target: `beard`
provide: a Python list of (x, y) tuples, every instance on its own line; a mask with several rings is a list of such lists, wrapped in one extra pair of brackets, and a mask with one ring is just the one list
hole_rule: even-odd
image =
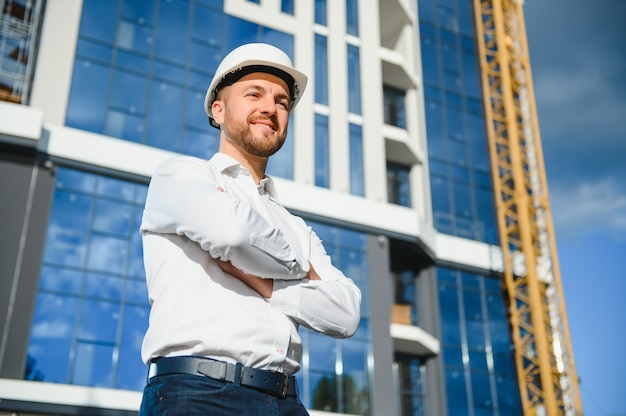
[[(236, 121), (230, 114), (230, 112), (226, 112), (223, 127), (225, 131), (225, 136), (227, 140), (241, 148), (251, 155), (259, 157), (269, 157), (275, 154), (284, 144), (287, 134), (287, 129), (275, 136), (271, 135), (264, 135), (254, 136), (249, 126), (260, 117), (249, 117), (244, 121)], [(277, 121), (272, 119), (273, 124), (276, 125)]]

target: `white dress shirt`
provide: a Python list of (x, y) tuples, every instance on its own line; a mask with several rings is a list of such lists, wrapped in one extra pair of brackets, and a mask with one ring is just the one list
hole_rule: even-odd
[[(229, 156), (218, 152), (210, 161), (184, 156), (171, 158), (160, 164), (154, 173), (149, 188), (141, 227), (147, 283), (151, 307), (149, 326), (142, 345), (142, 359), (147, 363), (158, 356), (198, 355), (231, 362), (241, 362), (247, 366), (293, 374), (298, 371), (302, 348), (298, 328), (299, 324), (334, 337), (348, 337), (353, 335), (359, 323), (361, 294), (354, 282), (333, 266), (319, 238), (302, 219), (291, 214), (277, 202), (272, 179), (266, 176), (257, 187), (249, 171)], [(273, 294), (268, 300), (219, 267), (213, 258), (221, 258), (247, 273), (274, 280)], [(310, 262), (322, 280), (307, 280)]]

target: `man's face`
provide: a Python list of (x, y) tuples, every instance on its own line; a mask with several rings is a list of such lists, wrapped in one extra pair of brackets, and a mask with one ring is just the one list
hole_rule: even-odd
[(223, 119), (222, 126), (226, 139), (241, 150), (251, 155), (259, 157), (269, 157), (278, 151), (282, 146), (286, 138), (290, 105), (289, 89), (286, 83), (279, 77), (265, 73), (252, 73), (243, 77), (231, 86), (224, 89), (218, 98), (223, 106)]

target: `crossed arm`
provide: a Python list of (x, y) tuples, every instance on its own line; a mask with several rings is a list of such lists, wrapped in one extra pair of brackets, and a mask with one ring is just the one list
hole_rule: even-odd
[(142, 231), (183, 235), (200, 245), (216, 262), (222, 270), (247, 285), (269, 301), (272, 306), (301, 324), (330, 336), (343, 337), (351, 336), (356, 330), (360, 319), (361, 292), (354, 282), (333, 266), (319, 238), (312, 232), (310, 236), (311, 253), (299, 253), (291, 247), (281, 232), (267, 221), (247, 203), (220, 189), (219, 180), (203, 160), (186, 157), (173, 159), (161, 165), (153, 175), (148, 194), (142, 227)]
[[(261, 295), (263, 298), (270, 298), (273, 292), (273, 279), (264, 279), (254, 275), (245, 272), (232, 265), (231, 261), (225, 261), (218, 258), (215, 260), (221, 269), (225, 272), (238, 279)], [(309, 271), (306, 277), (310, 280), (321, 280), (321, 279), (310, 262), (309, 260)], [(219, 192), (225, 192), (225, 190), (219, 185), (217, 188)]]
[[(219, 258), (215, 260), (221, 269), (225, 272), (238, 279), (261, 295), (263, 298), (271, 298), (273, 291), (274, 283), (273, 279), (264, 279), (254, 275), (246, 273), (232, 265), (231, 261), (224, 261)], [(313, 267), (313, 266), (309, 261), (310, 268), (307, 277), (310, 280), (321, 280), (321, 279)]]

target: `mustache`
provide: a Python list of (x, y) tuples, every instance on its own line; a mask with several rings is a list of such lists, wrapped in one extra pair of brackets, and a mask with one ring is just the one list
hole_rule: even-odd
[(254, 116), (249, 118), (249, 123), (255, 123), (260, 121), (263, 122), (268, 122), (270, 123), (273, 130), (277, 130), (279, 126), (277, 118), (273, 116)]

